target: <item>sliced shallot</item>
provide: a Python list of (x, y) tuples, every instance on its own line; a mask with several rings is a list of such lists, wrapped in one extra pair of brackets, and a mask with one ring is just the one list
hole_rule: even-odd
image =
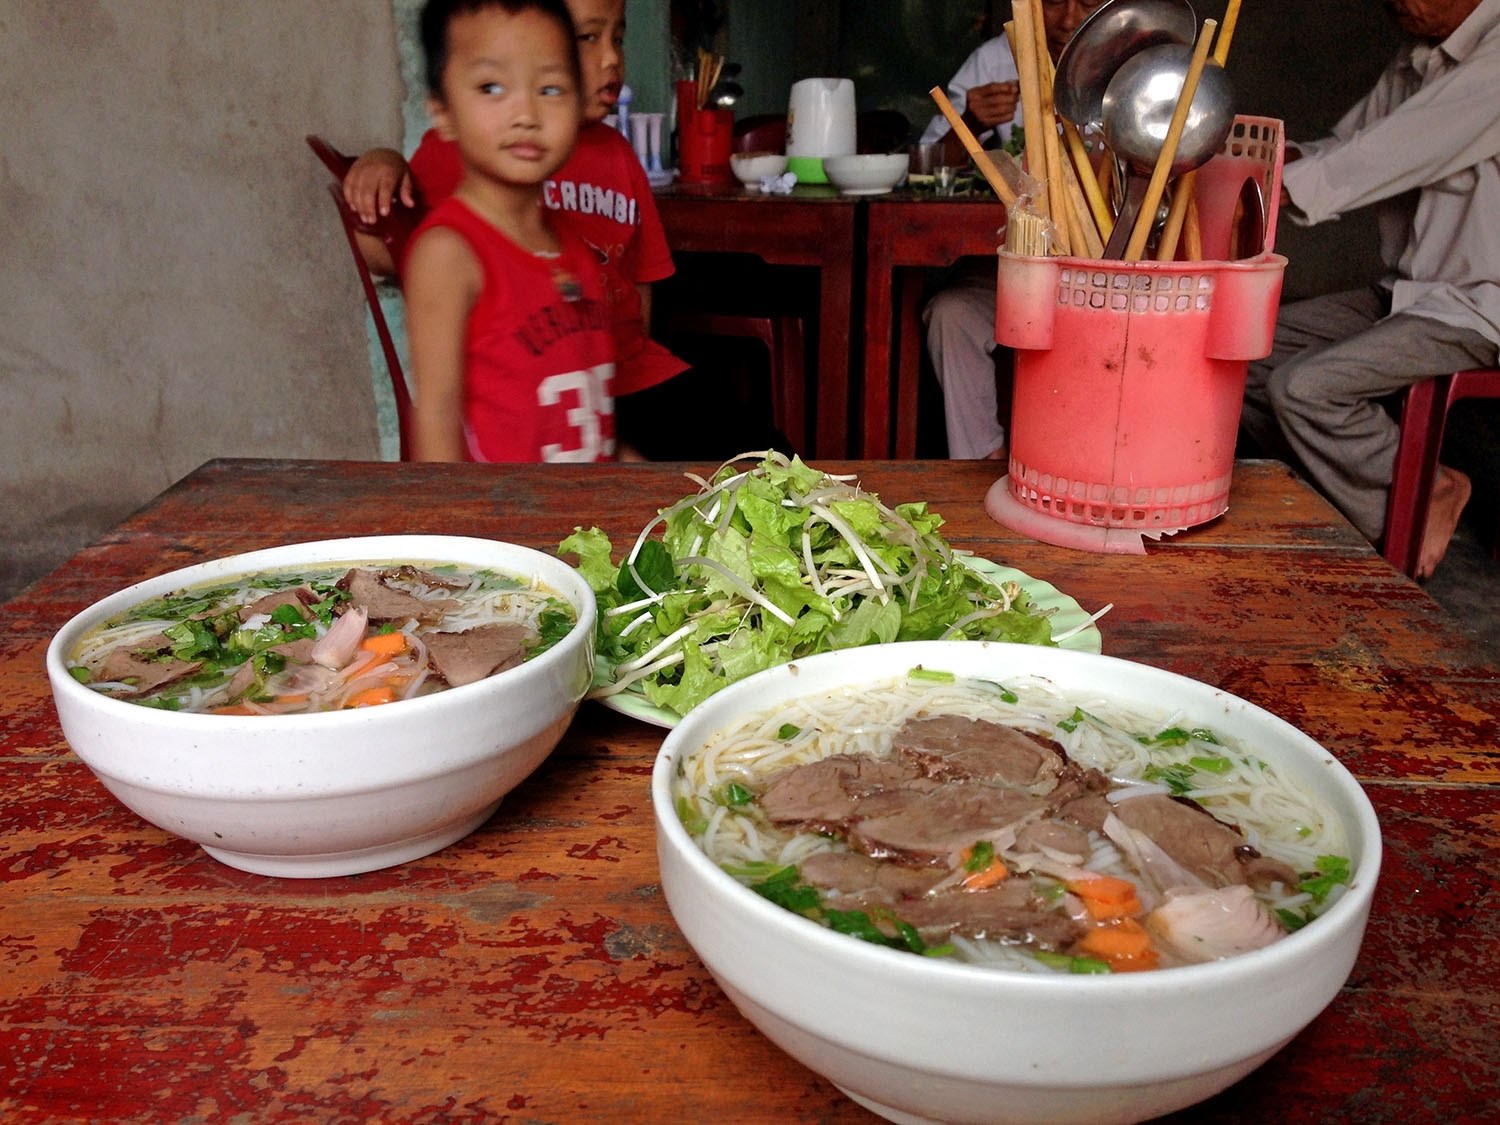
[(1202, 962), (1220, 959), (1266, 946), (1284, 936), (1286, 930), (1246, 884), (1219, 888), (1180, 888), (1168, 891), (1161, 904), (1147, 916), (1145, 923), (1158, 939), (1188, 961)]
[(342, 669), (352, 659), (364, 637), (368, 621), (367, 611), (361, 606), (348, 610), (334, 621), (330, 628), (316, 643), (311, 650), (310, 660), (332, 670)]

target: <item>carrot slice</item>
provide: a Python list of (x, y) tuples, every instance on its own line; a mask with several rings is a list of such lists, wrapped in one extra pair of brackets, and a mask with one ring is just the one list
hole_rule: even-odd
[(242, 716), (259, 714), (243, 703), (236, 703), (213, 708), (208, 713), (219, 715)]
[(359, 647), (378, 656), (395, 656), (406, 650), (407, 640), (405, 634), (399, 630), (386, 633), (374, 634), (364, 639)]
[(1105, 960), (1115, 972), (1146, 970), (1156, 968), (1159, 962), (1159, 955), (1153, 946), (1149, 935), (1141, 925), (1132, 919), (1126, 918), (1095, 927), (1085, 934), (1074, 947), (1077, 953)]
[(394, 688), (382, 685), (363, 689), (349, 697), (344, 704), (345, 708), (352, 708), (377, 705), (393, 702), (396, 698)]
[(1140, 912), (1142, 907), (1134, 884), (1125, 879), (1101, 874), (1090, 878), (1073, 880), (1066, 884), (1068, 889), (1082, 900), (1091, 918), (1100, 921), (1128, 918)]
[[(1008, 869), (1000, 857), (993, 857), (988, 865), (978, 870), (967, 873), (960, 882), (966, 890), (981, 890), (990, 888), (1004, 881), (1008, 876)], [(963, 856), (964, 864), (968, 863), (974, 849), (965, 849)]]

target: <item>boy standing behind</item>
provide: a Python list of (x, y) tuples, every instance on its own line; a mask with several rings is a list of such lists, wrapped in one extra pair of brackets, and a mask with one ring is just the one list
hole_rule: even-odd
[[(672, 275), (673, 264), (646, 174), (631, 146), (603, 120), (615, 108), (624, 79), (625, 0), (566, 0), (575, 26), (582, 73), (583, 123), (572, 157), (546, 181), (543, 200), (547, 207), (561, 212), (604, 262), (617, 348), (616, 395), (626, 395), (654, 386), (685, 370), (688, 365), (649, 337), (651, 283)], [(408, 165), (399, 152), (382, 148), (363, 153), (345, 178), (344, 193), (349, 205), (368, 223), (389, 212), (393, 201), (431, 206), (453, 193), (462, 173), (457, 148), (435, 130), (427, 131)], [(380, 260), (386, 251), (377, 240), (364, 244), (372, 269), (390, 274), (398, 263)]]
[(415, 456), (422, 460), (610, 460), (615, 452), (613, 405), (614, 348), (602, 269), (588, 246), (542, 207), (543, 184), (571, 155), (582, 118), (579, 63), (571, 17), (561, 0), (430, 0), (421, 14), (431, 113), (438, 135), (455, 144), (463, 174), (454, 194), (433, 209), (414, 236), (404, 263), (403, 284), (415, 393)]

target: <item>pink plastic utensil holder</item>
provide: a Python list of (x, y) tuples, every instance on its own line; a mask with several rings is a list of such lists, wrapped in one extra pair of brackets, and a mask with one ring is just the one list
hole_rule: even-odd
[(1247, 178), (1256, 179), (1266, 201), (1262, 253), (1244, 260), (1158, 263), (999, 254), (996, 340), (1016, 351), (1008, 474), (989, 491), (986, 508), (997, 521), (1043, 542), (1093, 551), (1143, 553), (1142, 535), (1159, 536), (1209, 521), (1226, 511), (1248, 361), (1270, 353), (1286, 258), (1272, 252), (1282, 152), (1279, 121), (1239, 118), (1222, 157), (1226, 163), (1198, 181), (1204, 247), (1228, 245), (1228, 227)]

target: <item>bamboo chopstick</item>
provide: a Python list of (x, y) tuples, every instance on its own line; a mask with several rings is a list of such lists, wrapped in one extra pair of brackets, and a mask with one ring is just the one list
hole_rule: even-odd
[[(1040, 102), (1040, 89), (1034, 49), (1035, 35), (1031, 25), (1029, 7), (1025, 2), (1013, 5), (1014, 33), (1012, 43), (1019, 76), (1023, 122), (1026, 171), (1037, 180), (1045, 183), (1048, 173), (1043, 135), (1044, 130)], [(1034, 202), (1035, 209), (1044, 216), (1049, 216), (1050, 210), (1046, 196), (1039, 196)]]
[(1015, 195), (994, 164), (962, 119), (940, 86), (935, 86), (928, 92), (946, 119), (999, 199), (1007, 206), (1013, 206), (1016, 200)]
[(1063, 133), (1072, 162), (1072, 167), (1094, 221), (1095, 229), (1103, 241), (1107, 242), (1113, 226), (1113, 218), (1078, 128), (1071, 121), (1060, 119)]
[(1204, 21), (1168, 130), (1143, 199), (1123, 259), (1127, 261), (1139, 261), (1148, 239), (1170, 170), (1203, 69), (1206, 63), (1210, 44), (1218, 22), (1210, 19)]
[[(1033, 32), (1033, 55), (1037, 78), (1040, 112), (1039, 122), (1043, 127), (1043, 149), (1046, 161), (1046, 179), (1050, 211), (1054, 218), (1066, 215), (1071, 208), (1063, 172), (1054, 101), (1054, 69), (1047, 46), (1041, 0), (1030, 0), (1029, 16)], [(1069, 237), (1058, 249), (1060, 254), (1068, 254), (1078, 249), (1072, 232), (1081, 227), (1082, 216), (1070, 216), (1067, 222)]]
[(1109, 231), (1101, 232), (1094, 222), (1083, 186), (1073, 164), (1065, 159), (1059, 162), (1067, 196), (1073, 254), (1094, 259), (1102, 258), (1105, 242)]
[[(1197, 175), (1195, 169), (1183, 176), (1174, 192), (1168, 216), (1158, 248), (1157, 261), (1170, 261), (1175, 259), (1178, 240), (1186, 219), (1187, 226), (1186, 251), (1188, 260), (1196, 261), (1202, 258), (1201, 237), (1197, 220), (1197, 208), (1194, 193)], [(1226, 64), (1241, 5), (1241, 0), (1229, 0), (1223, 21), (1219, 28), (1212, 55), (1213, 62), (1223, 68)]]

